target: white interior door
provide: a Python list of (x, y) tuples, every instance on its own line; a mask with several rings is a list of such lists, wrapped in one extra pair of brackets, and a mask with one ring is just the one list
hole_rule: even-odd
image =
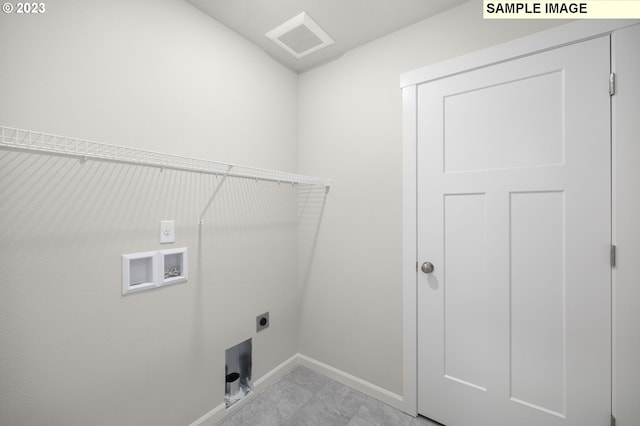
[(611, 271), (609, 261), (611, 223), (610, 162), (610, 100), (608, 90), (610, 67), (610, 40), (606, 36), (422, 84), (418, 89), (418, 262), (432, 262), (434, 271), (418, 275), (418, 412), (449, 426), (608, 425), (611, 406)]

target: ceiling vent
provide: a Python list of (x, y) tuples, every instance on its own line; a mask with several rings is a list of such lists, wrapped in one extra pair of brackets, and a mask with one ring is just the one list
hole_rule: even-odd
[(283, 24), (268, 32), (266, 36), (271, 39), (277, 44), (293, 56), (298, 59), (324, 48), (335, 43), (333, 39), (314, 21), (304, 12), (303, 12)]

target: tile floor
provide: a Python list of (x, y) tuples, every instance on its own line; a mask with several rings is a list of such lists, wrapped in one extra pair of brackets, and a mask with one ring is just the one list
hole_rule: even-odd
[(290, 373), (272, 385), (254, 399), (219, 422), (216, 426), (419, 426), (437, 426), (438, 424), (421, 417), (414, 418), (338, 382), (299, 365)]

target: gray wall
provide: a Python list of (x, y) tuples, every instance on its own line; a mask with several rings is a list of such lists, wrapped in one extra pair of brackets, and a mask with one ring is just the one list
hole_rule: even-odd
[[(297, 352), (298, 303), (296, 289), (297, 191), (289, 185), (228, 180), (206, 215), (200, 236), (197, 221), (215, 186), (214, 177), (167, 170), (0, 150), (0, 260), (0, 425), (188, 425), (224, 401), (225, 349), (253, 336), (254, 380)], [(0, 124), (177, 154), (296, 172), (296, 104), (297, 76), (274, 61), (257, 48), (184, 2), (174, 0), (64, 1), (47, 2), (45, 15), (0, 15)], [(190, 282), (121, 297), (121, 254), (183, 246), (190, 248)], [(159, 220), (176, 219), (177, 243), (159, 246)], [(255, 336), (255, 316), (270, 310), (272, 327)]]

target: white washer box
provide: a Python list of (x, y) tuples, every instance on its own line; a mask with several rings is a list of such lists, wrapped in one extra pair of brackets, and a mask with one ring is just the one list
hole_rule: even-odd
[(160, 251), (161, 259), (161, 269), (162, 273), (161, 278), (161, 286), (186, 282), (188, 277), (188, 257), (187, 248), (179, 248), (175, 249), (169, 249)]
[(122, 295), (185, 282), (188, 280), (188, 247), (149, 252), (145, 252), (126, 254), (122, 256)]

